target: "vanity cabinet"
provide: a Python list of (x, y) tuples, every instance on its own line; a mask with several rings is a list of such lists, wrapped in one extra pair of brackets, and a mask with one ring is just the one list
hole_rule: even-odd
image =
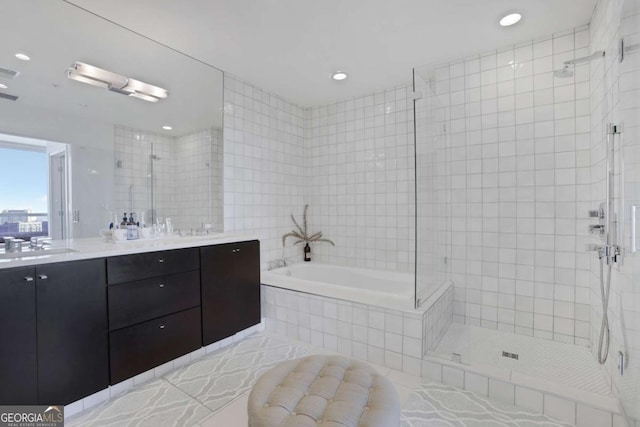
[(203, 342), (205, 346), (230, 336), (242, 330), (259, 323), (261, 319), (260, 294), (260, 254), (258, 241), (243, 242), (204, 247), (200, 249), (202, 307), (202, 332)]
[(36, 267), (0, 270), (0, 339), (3, 344), (0, 348), (0, 404), (67, 404), (103, 389), (108, 385), (108, 358), (105, 259), (89, 260), (40, 265)]
[(107, 259), (110, 357), (111, 370), (110, 381), (112, 385), (195, 350), (201, 347), (200, 280), (199, 248), (184, 249), (120, 256)]
[(0, 405), (69, 404), (143, 372), (237, 333), (260, 322), (260, 257), (258, 240), (209, 246), (38, 265), (0, 270)]

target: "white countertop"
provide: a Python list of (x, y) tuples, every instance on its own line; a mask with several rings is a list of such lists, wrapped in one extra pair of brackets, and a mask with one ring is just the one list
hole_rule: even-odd
[[(0, 269), (29, 266), (35, 265), (123, 255), (213, 245), (254, 240), (258, 240), (257, 236), (237, 233), (218, 233), (205, 236), (169, 237), (150, 239), (143, 239), (119, 242), (109, 242), (102, 238), (89, 238), (66, 240), (53, 240), (50, 249), (71, 248), (74, 252), (47, 254), (47, 250), (35, 251), (23, 252), (19, 258), (0, 258)], [(0, 254), (5, 252), (1, 249)]]

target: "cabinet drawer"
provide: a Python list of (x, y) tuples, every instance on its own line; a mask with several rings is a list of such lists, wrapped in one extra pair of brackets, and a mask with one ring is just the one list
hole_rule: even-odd
[(176, 250), (135, 254), (107, 258), (107, 272), (108, 284), (115, 284), (135, 281), (195, 270), (199, 269), (199, 248), (189, 248)]
[(200, 305), (200, 272), (195, 271), (166, 276), (134, 282), (120, 284), (108, 287), (109, 325), (109, 330), (114, 330), (163, 316)]
[(111, 384), (115, 384), (201, 347), (201, 336), (200, 307), (195, 307), (184, 311), (129, 327), (110, 332)]

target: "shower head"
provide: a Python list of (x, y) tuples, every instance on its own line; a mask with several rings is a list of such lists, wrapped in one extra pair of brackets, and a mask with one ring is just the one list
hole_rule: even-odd
[(555, 70), (554, 72), (554, 76), (560, 78), (569, 78), (573, 76), (574, 74), (573, 70), (569, 69), (569, 64), (565, 64), (563, 68), (559, 70)]
[(554, 71), (554, 76), (560, 78), (571, 78), (574, 74), (574, 70), (569, 67), (579, 64), (592, 61), (592, 60), (601, 58), (605, 56), (605, 51), (600, 50), (595, 52), (589, 56), (578, 58), (571, 60), (565, 61), (562, 69)]

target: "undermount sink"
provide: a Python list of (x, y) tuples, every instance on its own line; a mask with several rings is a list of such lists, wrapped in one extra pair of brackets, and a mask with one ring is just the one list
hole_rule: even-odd
[(15, 259), (31, 257), (39, 257), (55, 255), (77, 252), (78, 251), (73, 249), (67, 248), (48, 248), (35, 250), (27, 248), (25, 248), (20, 252), (8, 252), (0, 251), (0, 259)]

